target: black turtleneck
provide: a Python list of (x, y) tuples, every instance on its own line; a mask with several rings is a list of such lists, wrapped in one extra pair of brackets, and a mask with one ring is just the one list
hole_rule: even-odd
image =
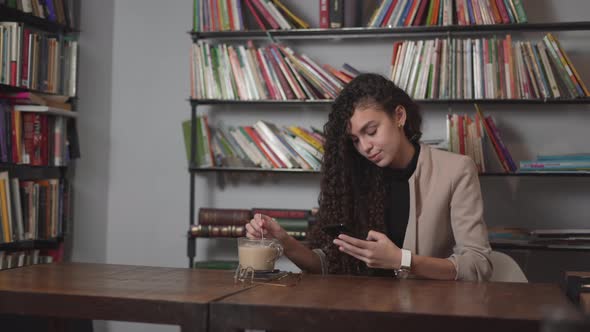
[(410, 204), (409, 179), (415, 172), (420, 151), (420, 145), (412, 141), (415, 150), (414, 154), (409, 164), (404, 169), (392, 169), (390, 173), (392, 177), (389, 184), (387, 200), (385, 206), (385, 224), (388, 237), (400, 248), (402, 248), (408, 223)]

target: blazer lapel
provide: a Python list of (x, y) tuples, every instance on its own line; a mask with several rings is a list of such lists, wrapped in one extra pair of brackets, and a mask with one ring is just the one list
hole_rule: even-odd
[(417, 254), (417, 232), (416, 209), (416, 185), (415, 187), (416, 179), (416, 172), (409, 178), (409, 194), (410, 198), (409, 215), (408, 223), (404, 240), (403, 248), (410, 250), (413, 254)]

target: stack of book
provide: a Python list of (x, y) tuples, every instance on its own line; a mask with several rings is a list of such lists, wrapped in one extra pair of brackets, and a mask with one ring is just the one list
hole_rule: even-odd
[(70, 216), (70, 197), (71, 189), (67, 181), (63, 179), (21, 180), (14, 178), (10, 179), (7, 172), (0, 172), (0, 243), (11, 243), (25, 240), (52, 239), (62, 236)]
[(245, 224), (249, 223), (256, 213), (263, 214), (273, 218), (286, 230), (288, 234), (299, 240), (305, 240), (310, 223), (315, 222), (315, 217), (317, 209), (308, 210), (296, 209), (278, 209), (274, 208), (270, 209), (265, 208), (243, 209), (200, 208), (199, 211), (197, 224), (191, 226), (189, 232), (189, 236), (196, 237), (207, 237), (211, 238), (220, 237), (228, 237), (233, 238), (245, 236)]
[(302, 29), (309, 28), (309, 24), (296, 15), (278, 0), (198, 0), (194, 0), (194, 13), (193, 30), (202, 32), (223, 31), (242, 31), (254, 26), (243, 20), (249, 16), (245, 13), (250, 13), (255, 22), (252, 22), (262, 30), (272, 29), (277, 30), (281, 29), (286, 30), (298, 28)]
[[(323, 144), (325, 139), (320, 130), (314, 128), (308, 129), (296, 126), (287, 126), (280, 128), (274, 124), (266, 121), (259, 121), (251, 126), (227, 127), (220, 125), (216, 128), (210, 128), (206, 116), (198, 116), (196, 127), (197, 134), (196, 161), (196, 167), (259, 167), (268, 169), (279, 168), (314, 170), (319, 170), (324, 151)], [(183, 130), (188, 159), (190, 162), (190, 138), (191, 122), (188, 120), (183, 123)]]
[(55, 261), (59, 261), (59, 259), (55, 259), (53, 255), (44, 252), (38, 249), (33, 250), (29, 250), (7, 251), (0, 251), (0, 270), (15, 268), (36, 264), (46, 264), (51, 263)]
[(343, 69), (338, 70), (328, 64), (321, 66), (304, 54), (297, 54), (289, 47), (279, 44), (271, 44), (265, 47), (256, 48), (250, 40), (246, 46), (221, 44), (213, 45), (206, 43), (193, 44), (191, 55), (191, 98), (198, 99), (260, 100), (302, 100), (335, 99), (347, 82), (360, 73), (349, 64), (344, 64)]
[(69, 133), (69, 126), (66, 118), (62, 116), (56, 116), (39, 113), (51, 106), (37, 105), (11, 105), (0, 102), (0, 162), (38, 166), (66, 166), (68, 161), (77, 157), (77, 151), (72, 156), (70, 148), (76, 145), (70, 144), (74, 139), (75, 133)]
[(544, 155), (537, 156), (536, 160), (524, 160), (520, 162), (519, 172), (530, 172), (534, 173), (547, 172), (552, 172), (563, 173), (567, 172), (580, 173), (585, 172), (590, 174), (590, 153), (583, 153), (581, 154)]
[(462, 25), (502, 24), (517, 23), (527, 23), (527, 17), (520, 0), (384, 0), (375, 12), (367, 27), (391, 27), (414, 26), (446, 26), (455, 24)]
[(535, 247), (560, 248), (569, 248), (586, 249), (590, 248), (590, 229), (531, 229), (508, 227), (488, 227), (489, 240), (492, 244), (501, 245), (517, 245)]
[(8, 85), (58, 94), (65, 94), (69, 96), (76, 96), (76, 80), (77, 64), (78, 42), (71, 37), (47, 33), (32, 29), (22, 23), (12, 22), (0, 22), (0, 45), (4, 45), (0, 50), (0, 84)]
[(590, 93), (570, 60), (556, 38), (551, 34), (547, 34), (539, 43), (523, 42), (513, 42), (510, 34), (504, 39), (491, 38), (463, 39), (450, 38), (446, 39), (401, 41), (394, 43), (391, 61), (390, 78), (415, 99), (536, 99), (589, 97)]
[[(492, 116), (484, 116), (476, 103), (476, 113), (474, 119), (467, 115), (453, 114), (447, 115), (447, 129), (448, 151), (470, 156), (474, 161), (477, 166), (480, 173), (484, 173), (489, 170), (487, 166), (493, 158), (505, 173), (512, 173), (517, 170), (517, 166), (502, 139), (495, 121)], [(489, 150), (495, 156), (489, 157)]]

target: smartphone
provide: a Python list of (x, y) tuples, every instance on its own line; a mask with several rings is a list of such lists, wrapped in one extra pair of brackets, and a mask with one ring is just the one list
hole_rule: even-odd
[(332, 238), (337, 238), (339, 234), (344, 234), (357, 238), (361, 238), (357, 236), (345, 225), (343, 224), (330, 224), (332, 225), (327, 225), (322, 227), (322, 231), (326, 234)]

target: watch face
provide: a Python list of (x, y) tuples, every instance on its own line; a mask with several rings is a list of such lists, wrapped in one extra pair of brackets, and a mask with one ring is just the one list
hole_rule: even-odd
[(398, 279), (404, 279), (408, 277), (409, 275), (409, 271), (406, 269), (402, 269), (404, 268), (395, 270), (395, 274)]

